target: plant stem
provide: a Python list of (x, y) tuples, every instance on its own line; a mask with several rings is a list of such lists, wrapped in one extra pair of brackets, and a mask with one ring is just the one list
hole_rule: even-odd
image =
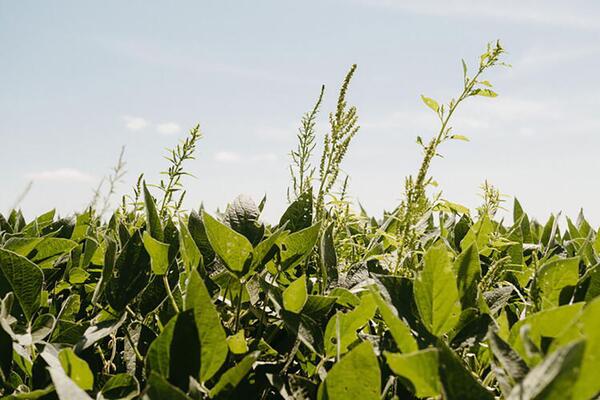
[(165, 289), (173, 307), (176, 313), (179, 313), (179, 308), (174, 297), (169, 284), (167, 274), (164, 274), (162, 277)]
[(240, 280), (240, 289), (237, 300), (236, 309), (235, 319), (234, 328), (234, 334), (238, 332), (241, 308), (242, 301), (243, 287), (244, 287), (242, 282)]

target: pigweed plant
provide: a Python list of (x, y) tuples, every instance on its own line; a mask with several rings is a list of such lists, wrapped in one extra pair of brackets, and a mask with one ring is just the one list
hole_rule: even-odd
[[(453, 133), (450, 120), (462, 102), (475, 96), (496, 97), (485, 75), (491, 67), (503, 65), (501, 44), (492, 42), (480, 58), (472, 76), (463, 61), (464, 85), (459, 96), (442, 105), (427, 96), (422, 99), (439, 120), (439, 131), (426, 141), (418, 137), (424, 156), (417, 174), (406, 178), (403, 201), (379, 220), (354, 207), (349, 198), (348, 177), (342, 173), (342, 164), (359, 129), (357, 111), (345, 100), (356, 66), (345, 76), (322, 140), (316, 122), (325, 92), (323, 87), (314, 106), (302, 117), (297, 148), (291, 152), (289, 206), (275, 225), (260, 220), (265, 204), (241, 195), (216, 216), (201, 209), (182, 209), (186, 168), (201, 137), (198, 125), (168, 155), (164, 178), (155, 185), (139, 177), (133, 191), (109, 217), (107, 205), (125, 169), (122, 157), (89, 207), (72, 217), (59, 218), (53, 210), (27, 221), (19, 209), (0, 216), (0, 395), (8, 399), (344, 399), (595, 399), (600, 395), (600, 326), (600, 234), (581, 215), (563, 225), (555, 215), (543, 224), (530, 218), (515, 198), (512, 224), (496, 219), (497, 211), (506, 206), (505, 197), (489, 182), (482, 185), (482, 204), (475, 212), (430, 193), (429, 167), (445, 141), (466, 138)], [(318, 141), (323, 140), (322, 154), (314, 154)]]

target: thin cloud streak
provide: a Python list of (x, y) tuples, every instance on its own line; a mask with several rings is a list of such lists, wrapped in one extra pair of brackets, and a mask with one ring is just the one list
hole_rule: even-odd
[(173, 122), (165, 122), (167, 123), (162, 123), (157, 125), (156, 128), (157, 132), (163, 135), (173, 135), (179, 133), (181, 130), (181, 128), (177, 123)]
[(573, 2), (554, 3), (548, 2), (530, 2), (511, 0), (503, 2), (502, 5), (490, 0), (461, 0), (445, 2), (430, 0), (423, 0), (416, 2), (412, 2), (397, 0), (357, 0), (363, 5), (393, 8), (420, 15), (446, 17), (473, 18), (492, 18), (501, 20), (525, 23), (529, 23), (572, 28), (583, 30), (597, 31), (600, 29), (596, 19), (588, 13), (578, 12)]
[(128, 130), (135, 131), (139, 131), (144, 129), (149, 126), (149, 122), (145, 119), (141, 117), (131, 116), (128, 116), (130, 115), (122, 117), (125, 121), (125, 125)]
[(74, 168), (58, 168), (58, 169), (33, 172), (26, 174), (26, 178), (35, 181), (49, 181), (72, 182), (92, 182), (96, 179), (91, 175)]

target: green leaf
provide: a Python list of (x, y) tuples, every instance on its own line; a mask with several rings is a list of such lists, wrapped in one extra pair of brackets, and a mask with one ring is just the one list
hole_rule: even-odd
[(377, 304), (380, 313), (382, 317), (389, 329), (391, 334), (394, 339), (399, 350), (404, 353), (410, 353), (418, 350), (418, 345), (411, 332), (409, 327), (397, 316), (397, 311), (390, 305), (385, 302), (379, 293), (378, 294), (372, 286), (371, 291)]
[(154, 199), (148, 189), (144, 181), (143, 187), (144, 195), (144, 201), (146, 216), (147, 228), (153, 238), (159, 241), (164, 241), (164, 234), (161, 222), (156, 206)]
[(225, 361), (228, 351), (225, 332), (218, 314), (212, 302), (212, 300), (204, 283), (198, 272), (194, 270), (190, 275), (187, 287), (185, 299), (185, 309), (193, 311), (200, 344), (200, 372), (199, 377), (201, 382), (207, 381), (218, 371)]
[(530, 371), (520, 384), (516, 385), (511, 392), (507, 399), (512, 400), (530, 399), (559, 400), (570, 398), (569, 394), (573, 389), (573, 383), (577, 381), (578, 376), (585, 346), (585, 341), (580, 341), (564, 346), (545, 358), (543, 362)]
[(169, 264), (169, 245), (153, 238), (148, 231), (144, 231), (143, 236), (143, 241), (144, 247), (150, 256), (151, 266), (152, 272), (157, 275), (161, 276), (165, 274), (168, 270)]
[(286, 228), (292, 232), (296, 232), (303, 229), (310, 227), (312, 223), (313, 201), (312, 190), (308, 190), (300, 195), (295, 201), (290, 204), (280, 219), (278, 226), (281, 227), (285, 225)]
[(395, 374), (408, 380), (412, 385), (414, 393), (418, 397), (434, 397), (441, 394), (441, 389), (440, 380), (438, 372), (438, 350), (432, 348), (405, 354), (400, 354), (385, 352), (385, 357), (390, 368)]
[(148, 387), (147, 392), (150, 399), (186, 400), (192, 400), (182, 390), (172, 385), (162, 376), (154, 372), (152, 372), (148, 381)]
[[(555, 338), (562, 334), (566, 327), (578, 318), (579, 314), (585, 303), (574, 303), (574, 304), (557, 307), (531, 314), (525, 318), (517, 321), (511, 328), (508, 342), (526, 361), (529, 359), (525, 344), (521, 339), (520, 331), (523, 326), (528, 325), (529, 329), (528, 337), (540, 349), (543, 337), (548, 338)], [(560, 320), (560, 324), (556, 323)]]
[(355, 309), (345, 313), (339, 312), (330, 319), (326, 327), (324, 337), (325, 349), (327, 356), (334, 356), (339, 352), (340, 355), (345, 353), (350, 345), (359, 338), (357, 336), (357, 331), (366, 325), (373, 317), (377, 309), (377, 305), (375, 302), (374, 297), (370, 292), (366, 292), (361, 298), (361, 302)]
[(201, 351), (198, 333), (194, 317), (194, 313), (191, 309), (181, 312), (171, 319), (159, 336), (153, 341), (148, 350), (146, 361), (146, 366), (149, 371), (155, 372), (164, 377), (172, 384), (184, 391), (188, 391), (189, 381), (189, 377), (199, 376), (201, 360)]
[(59, 399), (60, 400), (93, 400), (90, 396), (67, 376), (63, 370), (57, 367), (49, 367), (47, 368)]
[(180, 252), (183, 264), (188, 272), (192, 271), (202, 264), (202, 255), (195, 242), (190, 232), (186, 223), (180, 217), (179, 222), (179, 232)]
[(137, 230), (126, 243), (123, 249), (117, 258), (109, 280), (106, 287), (105, 292), (106, 297), (110, 306), (119, 311), (124, 310), (132, 301), (148, 284), (151, 272), (150, 261), (149, 255), (145, 250), (142, 241), (142, 235)]
[(464, 250), (468, 247), (473, 243), (476, 243), (477, 249), (483, 253), (484, 248), (486, 248), (488, 244), (490, 236), (494, 231), (494, 227), (488, 215), (486, 213), (482, 218), (472, 225), (460, 244), (461, 249)]
[(189, 231), (201, 254), (203, 260), (206, 265), (210, 264), (215, 258), (215, 253), (211, 246), (207, 236), (205, 227), (201, 217), (194, 209), (189, 215), (188, 221), (188, 225)]
[(353, 349), (338, 362), (336, 363), (328, 373), (324, 383), (328, 400), (345, 400), (349, 399), (372, 400), (379, 400), (381, 388), (381, 374), (377, 358), (370, 343), (364, 342)]
[(504, 341), (494, 330), (490, 328), (487, 335), (487, 341), (494, 356), (499, 362), (510, 378), (516, 383), (521, 382), (529, 371), (527, 364), (522, 359), (517, 352), (512, 349), (509, 344)]
[(458, 291), (456, 284), (456, 278), (453, 272), (448, 252), (443, 245), (438, 245), (429, 249), (424, 257), (424, 266), (414, 282), (414, 296), (418, 311), (424, 324), (431, 333), (437, 336), (441, 336), (451, 330), (458, 322), (461, 310)]
[(3, 297), (9, 292), (13, 292), (27, 320), (30, 321), (33, 315), (40, 305), (40, 296), (43, 284), (43, 274), (38, 266), (26, 258), (8, 250), (0, 249), (0, 296)]
[(58, 353), (58, 358), (63, 369), (69, 378), (79, 386), (82, 390), (92, 390), (94, 382), (94, 376), (87, 363), (76, 355), (71, 348), (65, 348)]
[(243, 235), (250, 241), (252, 245), (256, 245), (262, 238), (265, 230), (264, 225), (259, 222), (260, 211), (252, 199), (245, 195), (239, 195), (227, 208), (224, 215), (224, 222), (230, 226), (235, 231)]
[(317, 241), (319, 235), (321, 223), (319, 222), (310, 227), (293, 233), (282, 239), (280, 244), (281, 250), (280, 254), (282, 267), (283, 271), (288, 270), (298, 265), (302, 262), (309, 256)]
[(585, 349), (578, 380), (576, 381), (572, 391), (574, 400), (583, 400), (592, 398), (600, 392), (600, 381), (597, 376), (600, 369), (600, 326), (600, 296), (587, 304), (579, 314), (570, 324), (566, 321), (561, 320), (561, 327), (567, 326), (567, 328), (562, 330), (560, 336), (553, 341), (550, 347), (550, 351), (579, 339), (585, 339)]
[(468, 137), (463, 135), (458, 134), (454, 134), (449, 137), (452, 139), (459, 140), (468, 142), (469, 141), (470, 141)]
[(535, 281), (535, 286), (533, 290), (534, 296), (541, 308), (546, 309), (559, 306), (561, 292), (567, 287), (576, 285), (579, 278), (579, 257), (563, 259), (555, 260), (543, 265), (538, 271)]
[(478, 88), (480, 89), (476, 89), (471, 93), (474, 95), (493, 98), (493, 97), (497, 97), (499, 95), (497, 93), (489, 89), (483, 88)]
[(248, 346), (245, 338), (245, 334), (244, 329), (242, 329), (234, 335), (227, 337), (227, 344), (230, 350), (234, 354), (244, 354), (248, 352)]
[(431, 109), (437, 113), (439, 112), (439, 104), (433, 99), (427, 97), (423, 95), (421, 95), (421, 98), (424, 103)]
[(122, 373), (113, 376), (108, 379), (102, 388), (101, 393), (104, 399), (111, 400), (125, 400), (132, 399), (139, 394), (139, 384), (135, 377), (126, 373)]
[(306, 277), (307, 276), (303, 275), (294, 281), (284, 290), (283, 295), (283, 305), (286, 310), (297, 314), (301, 312), (307, 300), (308, 296), (307, 291)]
[(477, 298), (478, 292), (477, 285), (481, 278), (481, 269), (478, 249), (476, 243), (473, 242), (457, 257), (454, 263), (454, 270), (457, 276), (457, 284), (460, 296), (462, 308), (477, 307)]
[(335, 223), (333, 221), (325, 230), (321, 238), (320, 245), (320, 255), (322, 284), (325, 289), (330, 281), (336, 282), (338, 279), (337, 258), (333, 234), (333, 231)]
[(251, 370), (253, 365), (258, 358), (260, 352), (256, 351), (246, 356), (236, 365), (225, 372), (211, 390), (209, 395), (211, 398), (220, 397), (227, 395), (236, 388)]
[(438, 341), (439, 356), (439, 375), (443, 385), (444, 399), (451, 400), (477, 399), (478, 400), (493, 400), (494, 396), (477, 380), (458, 355), (445, 344), (441, 341)]
[(232, 229), (218, 221), (203, 211), (202, 216), (208, 239), (215, 252), (224, 263), (226, 267), (235, 273), (243, 273), (247, 265), (251, 260), (253, 247), (246, 237), (236, 232)]

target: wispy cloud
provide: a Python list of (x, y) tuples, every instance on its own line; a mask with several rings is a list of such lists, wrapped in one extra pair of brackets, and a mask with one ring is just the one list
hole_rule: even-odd
[(241, 161), (242, 159), (241, 155), (239, 153), (230, 151), (220, 151), (214, 154), (214, 160), (218, 162), (229, 163), (236, 163)]
[(69, 168), (58, 168), (60, 169), (38, 171), (26, 174), (26, 177), (34, 181), (50, 181), (73, 182), (91, 182), (95, 180), (93, 176), (83, 172), (77, 169)]
[(126, 128), (132, 131), (137, 131), (142, 130), (148, 126), (149, 122), (145, 119), (141, 117), (139, 117), (127, 115), (123, 117), (125, 124)]
[(389, 7), (420, 15), (428, 15), (446, 17), (477, 18), (489, 18), (528, 23), (533, 23), (573, 28), (587, 30), (598, 30), (597, 17), (577, 8), (577, 2), (558, 2), (554, 1), (532, 2), (517, 0), (506, 0), (500, 5), (494, 0), (460, 0), (450, 1), (428, 0), (413, 1), (393, 0), (357, 0), (361, 3), (372, 6), (380, 6)]
[(158, 133), (165, 135), (173, 135), (178, 133), (182, 130), (181, 129), (180, 125), (174, 122), (164, 122), (166, 123), (161, 123), (156, 125), (156, 129)]

